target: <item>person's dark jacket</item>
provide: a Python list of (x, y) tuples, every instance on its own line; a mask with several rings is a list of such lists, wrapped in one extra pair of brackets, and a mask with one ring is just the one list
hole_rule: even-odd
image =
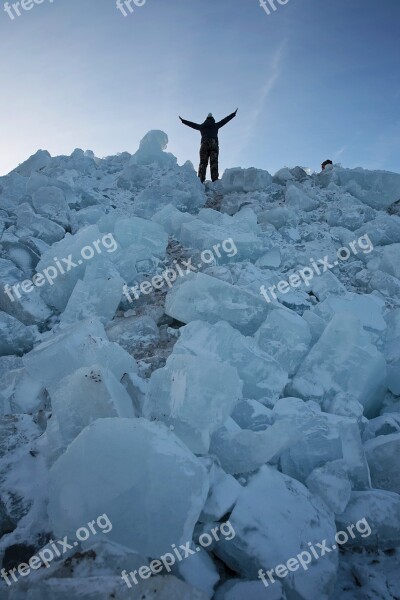
[(206, 140), (214, 139), (218, 141), (218, 131), (236, 116), (236, 111), (229, 115), (217, 123), (213, 117), (209, 117), (201, 124), (197, 124), (193, 122), (181, 119), (182, 123), (196, 130), (200, 131), (201, 135), (201, 140), (202, 142)]

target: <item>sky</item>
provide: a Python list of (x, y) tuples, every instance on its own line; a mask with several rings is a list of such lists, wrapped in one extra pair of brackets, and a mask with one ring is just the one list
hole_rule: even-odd
[(238, 166), (263, 168), (274, 174), (281, 167), (298, 165), (318, 170), (322, 161), (329, 158), (346, 166), (400, 171), (400, 67), (400, 0), (286, 0), (271, 0), (275, 10), (266, 2), (270, 15), (260, 5), (260, 0), (141, 0), (126, 17), (117, 9), (115, 0), (42, 0), (28, 11), (10, 9), (13, 20), (3, 8), (4, 0), (0, 0), (0, 116), (0, 176), (7, 173), (39, 149), (47, 149), (52, 155), (69, 154), (76, 148), (91, 149), (100, 157), (127, 151), (134, 154), (142, 137), (151, 129), (161, 129), (169, 135), (168, 150), (177, 156), (179, 165), (190, 159), (197, 169), (200, 134), (180, 124), (178, 116), (201, 123), (211, 111), (218, 120), (239, 108), (237, 117), (220, 131), (220, 170)]

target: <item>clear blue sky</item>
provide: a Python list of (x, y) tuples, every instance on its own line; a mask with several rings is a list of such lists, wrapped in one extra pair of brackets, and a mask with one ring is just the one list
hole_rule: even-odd
[(239, 106), (238, 116), (220, 134), (221, 168), (254, 166), (274, 172), (283, 166), (303, 165), (316, 169), (326, 157), (350, 167), (360, 166), (400, 171), (400, 68), (400, 0), (290, 0), (268, 16), (256, 0), (150, 0), (125, 18), (110, 0), (45, 0), (13, 20), (0, 9), (0, 109), (0, 174), (6, 173), (41, 147), (53, 155), (70, 153), (75, 147), (92, 150), (99, 156), (135, 151), (141, 138), (149, 129), (162, 129), (169, 135), (169, 149), (182, 163), (189, 158), (197, 168), (199, 133), (181, 125), (177, 116), (200, 122), (211, 111), (219, 120)]

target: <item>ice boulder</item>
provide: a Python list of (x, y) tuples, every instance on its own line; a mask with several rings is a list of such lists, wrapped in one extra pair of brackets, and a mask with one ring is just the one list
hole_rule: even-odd
[(380, 270), (399, 279), (400, 279), (400, 243), (395, 243), (384, 247), (380, 252), (380, 256), (381, 258), (379, 266)]
[(34, 208), (37, 213), (57, 223), (64, 228), (68, 227), (70, 223), (70, 210), (63, 191), (59, 187), (49, 186), (47, 187), (43, 187), (34, 192), (32, 202)]
[[(59, 578), (53, 577), (43, 581), (31, 582), (28, 590), (14, 588), (11, 596), (1, 600), (132, 600), (152, 600), (156, 598), (160, 600), (208, 600), (209, 596), (200, 590), (193, 587), (171, 575), (165, 576), (157, 576), (144, 580), (140, 578), (135, 586), (130, 579), (132, 590), (121, 577), (99, 575), (98, 572), (88, 577), (85, 570), (83, 576), (79, 576)], [(130, 565), (131, 569), (136, 565)]]
[(296, 396), (315, 400), (320, 403), (327, 399), (332, 399), (338, 392), (348, 393), (363, 405), (366, 417), (372, 417), (378, 415), (386, 389), (386, 363), (384, 357), (371, 342), (369, 335), (363, 328), (360, 322), (350, 314), (338, 313), (331, 320), (318, 341), (313, 347), (302, 363), (291, 385), (291, 393)]
[(384, 210), (399, 198), (400, 188), (400, 174), (384, 171), (369, 171), (361, 168), (353, 169), (347, 169), (336, 167), (331, 174), (331, 180), (339, 186), (343, 187), (354, 196), (371, 207), (380, 210)]
[(271, 224), (278, 230), (286, 226), (297, 226), (299, 219), (298, 212), (291, 208), (284, 206), (279, 206), (266, 210), (259, 214), (259, 219), (260, 223), (267, 224)]
[[(10, 260), (0, 258), (0, 310), (5, 312), (17, 319), (26, 325), (42, 325), (51, 317), (52, 312), (41, 298), (39, 291), (30, 280), (26, 279), (25, 274)], [(24, 289), (29, 290), (25, 293)]]
[(314, 210), (319, 207), (319, 202), (305, 193), (301, 188), (295, 185), (291, 185), (287, 188), (285, 196), (286, 204), (289, 208), (291, 208), (297, 211), (303, 211), (308, 212)]
[[(82, 229), (74, 235), (66, 234), (63, 240), (52, 245), (42, 256), (36, 268), (37, 273), (48, 273), (48, 277), (44, 278), (40, 288), (42, 297), (48, 305), (62, 312), (65, 308), (78, 279), (82, 279), (87, 265), (103, 259), (102, 254), (107, 252), (101, 242), (104, 238), (95, 224)], [(95, 243), (99, 249), (97, 251)], [(56, 262), (61, 265), (61, 269)]]
[(271, 311), (255, 335), (255, 339), (261, 350), (275, 359), (283, 369), (291, 375), (295, 372), (304, 357), (307, 353), (311, 343), (311, 333), (310, 328), (307, 322), (293, 311), (281, 309), (277, 309)]
[(109, 370), (99, 365), (94, 365), (90, 367), (84, 367), (62, 379), (51, 394), (52, 417), (47, 428), (47, 438), (52, 448), (53, 456), (58, 455), (70, 444), (85, 427), (99, 418), (114, 417), (122, 417), (131, 418), (135, 417), (132, 402), (125, 388)]
[(232, 413), (232, 417), (241, 429), (249, 429), (255, 431), (262, 431), (272, 424), (274, 419), (272, 410), (263, 405), (262, 403), (256, 400), (244, 399), (239, 401)]
[(180, 231), (183, 224), (194, 220), (196, 218), (191, 214), (179, 211), (176, 207), (171, 204), (168, 204), (152, 216), (151, 220), (162, 226), (167, 233), (179, 239), (180, 235)]
[(346, 294), (346, 288), (340, 281), (332, 271), (327, 271), (318, 277), (314, 277), (310, 284), (310, 289), (316, 297), (320, 302), (327, 299), (331, 295), (342, 295)]
[(96, 317), (106, 324), (113, 318), (121, 300), (124, 281), (121, 277), (98, 278), (90, 281), (84, 280), (78, 280), (70, 297), (66, 307), (61, 316), (60, 322), (63, 327), (91, 317)]
[(335, 460), (337, 461), (328, 462), (324, 465), (313, 470), (306, 480), (306, 486), (313, 494), (317, 495), (323, 499), (327, 507), (333, 512), (337, 514), (343, 513), (351, 497), (352, 486), (347, 474), (346, 463), (342, 460)]
[(35, 237), (42, 240), (48, 244), (52, 244), (61, 240), (65, 235), (65, 231), (63, 227), (48, 218), (39, 215), (28, 209), (26, 205), (20, 207), (17, 217), (17, 227), (25, 231), (28, 231)]
[(213, 324), (220, 320), (224, 320), (246, 335), (252, 335), (262, 323), (271, 309), (261, 297), (202, 273), (193, 273), (188, 275), (167, 293), (165, 313), (185, 323), (195, 320), (203, 320)]
[(370, 420), (365, 424), (362, 438), (364, 442), (371, 440), (379, 436), (384, 436), (395, 433), (400, 433), (400, 412), (387, 412), (376, 418)]
[(390, 550), (396, 548), (400, 542), (400, 495), (392, 492), (372, 489), (372, 490), (352, 492), (351, 498), (344, 512), (336, 517), (337, 529), (346, 531), (347, 526), (359, 524), (355, 532), (353, 528), (353, 536), (349, 536), (347, 544), (354, 547), (367, 548), (374, 550)]
[(134, 212), (138, 216), (146, 218), (151, 218), (163, 206), (171, 204), (181, 211), (184, 212), (194, 213), (206, 203), (207, 198), (205, 194), (204, 187), (197, 176), (192, 164), (188, 161), (182, 166), (173, 168), (161, 173), (157, 178), (152, 179), (150, 184), (139, 192), (135, 199)]
[(36, 326), (26, 326), (22, 323), (7, 313), (0, 311), (0, 356), (16, 354), (20, 355), (31, 350), (38, 335), (38, 331)]
[(47, 150), (38, 150), (35, 154), (31, 155), (27, 160), (18, 166), (15, 170), (15, 172), (26, 177), (32, 176), (30, 175), (41, 170), (48, 166), (51, 162), (51, 156)]
[(224, 423), (231, 413), (238, 400), (242, 395), (242, 383), (235, 368), (223, 363), (217, 363), (213, 360), (196, 357), (184, 354), (178, 355), (173, 354), (167, 360), (166, 366), (153, 372), (150, 381), (148, 393), (143, 412), (144, 416), (151, 420), (158, 420), (164, 422), (173, 429), (177, 436), (181, 438), (193, 452), (200, 454), (208, 451), (211, 433)]
[(137, 217), (118, 219), (115, 224), (115, 236), (117, 243), (126, 248), (132, 245), (143, 246), (149, 249), (150, 252), (156, 256), (163, 257), (165, 253), (168, 242), (168, 235), (159, 224), (148, 220)]
[(235, 478), (228, 474), (226, 474), (216, 461), (209, 457), (204, 457), (202, 462), (209, 472), (210, 486), (208, 497), (199, 520), (205, 523), (212, 521), (219, 521), (232, 510), (242, 490), (242, 487)]
[(269, 187), (272, 183), (272, 176), (267, 171), (259, 169), (253, 168), (244, 169), (240, 168), (232, 168), (230, 169), (226, 169), (221, 180), (222, 185), (225, 192), (247, 192), (262, 191)]
[(82, 228), (90, 225), (99, 224), (99, 221), (105, 216), (103, 211), (100, 207), (92, 207), (83, 208), (73, 213), (71, 217), (72, 227), (72, 233), (76, 233)]
[(229, 215), (210, 208), (204, 208), (199, 211), (198, 215), (198, 219), (210, 225), (216, 225), (227, 228), (232, 232), (236, 231), (240, 232), (255, 233), (260, 233), (262, 228), (258, 224), (257, 216), (250, 206), (245, 206), (232, 216)]
[(151, 165), (156, 164), (161, 167), (170, 167), (176, 164), (176, 158), (170, 153), (165, 152), (168, 144), (168, 135), (164, 132), (160, 130), (151, 130), (143, 137), (140, 143), (139, 148), (136, 153), (132, 157), (130, 163), (136, 165)]
[(218, 588), (213, 600), (242, 600), (246, 598), (250, 600), (286, 600), (286, 596), (283, 591), (281, 583), (277, 581), (272, 585), (271, 583), (267, 589), (260, 580), (254, 581), (248, 581), (236, 579), (230, 579)]
[[(230, 517), (230, 522), (235, 532), (235, 537), (231, 540), (221, 540), (214, 550), (231, 569), (239, 573), (244, 577), (257, 580), (260, 568), (264, 572), (273, 569), (275, 579), (280, 581), (288, 598), (295, 598), (299, 600), (309, 600), (316, 597), (321, 600), (327, 600), (331, 597), (336, 576), (338, 561), (337, 551), (333, 551), (322, 560), (314, 560), (308, 552), (310, 558), (306, 571), (298, 562), (302, 552), (308, 549), (308, 544), (317, 543), (326, 540), (327, 545), (332, 547), (336, 530), (333, 518), (320, 501), (309, 492), (301, 483), (276, 471), (273, 467), (262, 467), (259, 472), (252, 477), (242, 492)], [(285, 566), (289, 559), (297, 557), (297, 568), (290, 571), (286, 568), (280, 569), (281, 576), (277, 574), (277, 565)]]
[[(106, 535), (109, 540), (140, 552), (143, 556), (158, 557), (171, 549), (172, 544), (178, 545), (192, 539), (193, 530), (206, 500), (208, 491), (208, 479), (206, 470), (178, 438), (163, 425), (142, 419), (104, 418), (96, 421), (83, 430), (53, 466), (50, 472), (48, 511), (54, 534), (61, 537), (67, 535), (74, 539), (77, 529), (99, 515), (106, 514), (113, 527)], [(98, 532), (99, 540), (106, 534)]]
[(314, 313), (321, 317), (327, 323), (331, 320), (333, 316), (342, 313), (352, 316), (360, 321), (364, 329), (378, 336), (384, 336), (387, 326), (383, 314), (385, 303), (383, 299), (377, 295), (373, 294), (366, 294), (362, 295), (349, 292), (344, 295), (331, 295), (317, 305), (314, 309)]
[(133, 357), (117, 344), (108, 341), (104, 328), (97, 319), (90, 319), (78, 323), (50, 336), (41, 344), (37, 346), (23, 358), (25, 368), (32, 377), (47, 387), (55, 385), (64, 377), (74, 372), (82, 366), (91, 366), (97, 363), (107, 368), (120, 380), (125, 373), (137, 372), (137, 364)]
[(400, 395), (400, 309), (396, 309), (391, 311), (390, 311), (386, 318), (388, 326), (384, 349), (384, 353), (387, 361), (388, 369), (388, 387), (391, 392), (396, 395)]
[(127, 316), (120, 318), (114, 318), (109, 324), (106, 329), (108, 339), (113, 342), (116, 342), (124, 348), (129, 353), (133, 356), (138, 348), (151, 345), (155, 345), (159, 342), (160, 334), (157, 324), (153, 318), (149, 316)]
[(400, 217), (377, 213), (379, 215), (374, 219), (363, 225), (354, 233), (356, 237), (368, 236), (374, 247), (388, 245), (400, 242)]
[(305, 422), (293, 420), (277, 421), (262, 431), (255, 431), (246, 429), (242, 430), (232, 422), (226, 424), (215, 432), (211, 441), (210, 452), (218, 457), (225, 472), (236, 475), (255, 471), (268, 462), (276, 461), (282, 453), (290, 447), (296, 444), (304, 434)]
[(335, 198), (335, 203), (326, 210), (325, 215), (326, 221), (330, 227), (344, 227), (352, 231), (359, 229), (365, 223), (373, 220), (376, 214), (376, 212), (370, 207), (366, 205), (349, 193), (343, 193), (340, 189), (340, 196)]
[[(202, 590), (209, 599), (213, 597), (214, 589), (220, 579), (220, 575), (213, 559), (207, 551), (200, 548), (200, 550), (191, 555), (185, 560), (179, 563), (177, 567), (178, 572), (184, 581), (198, 590)], [(195, 547), (192, 542), (192, 550), (194, 551)]]
[(180, 336), (174, 347), (174, 354), (186, 353), (204, 358), (227, 363), (236, 368), (243, 383), (243, 392), (245, 397), (259, 399), (266, 397), (270, 399), (278, 399), (288, 381), (287, 373), (270, 353), (263, 352), (252, 338), (243, 335), (226, 322), (222, 321), (212, 324), (202, 321), (194, 321), (180, 329)]
[(369, 440), (365, 443), (365, 451), (370, 470), (372, 483), (373, 487), (394, 492), (400, 494), (400, 477), (399, 464), (400, 442), (400, 433), (394, 433), (389, 435), (381, 435), (373, 439)]
[(184, 246), (202, 250), (202, 259), (206, 264), (215, 261), (222, 264), (230, 262), (234, 256), (236, 260), (255, 260), (263, 254), (264, 248), (263, 240), (257, 236), (258, 227), (256, 220), (254, 224), (249, 220), (241, 222), (236, 218), (208, 209), (208, 218), (204, 221), (204, 217), (183, 223), (180, 231), (179, 240)]
[(284, 473), (304, 483), (313, 471), (318, 468), (323, 467), (326, 463), (342, 459), (346, 465), (346, 471), (352, 485), (353, 489), (363, 490), (371, 488), (370, 475), (357, 420), (352, 418), (341, 417), (321, 412), (318, 406), (311, 402), (305, 403), (295, 398), (281, 398), (273, 408), (274, 424), (281, 422), (289, 428), (294, 424), (302, 428), (302, 434), (300, 439), (294, 439), (280, 457), (281, 468)]
[(295, 179), (294, 176), (291, 171), (288, 167), (283, 167), (274, 174), (273, 178), (273, 182), (281, 185), (285, 185), (289, 182), (293, 181)]

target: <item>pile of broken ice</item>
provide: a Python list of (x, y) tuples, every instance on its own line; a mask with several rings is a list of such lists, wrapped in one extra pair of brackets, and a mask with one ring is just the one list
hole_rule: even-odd
[[(400, 197), (400, 174), (333, 168), (317, 176), (300, 168), (280, 170), (274, 177), (258, 169), (229, 169), (220, 182), (204, 191), (190, 162), (178, 167), (175, 157), (165, 151), (168, 138), (156, 130), (145, 136), (137, 153), (98, 159), (90, 151), (54, 158), (41, 150), (0, 181), (0, 414), (0, 485), (0, 556), (7, 571), (9, 547), (25, 543), (35, 552), (50, 539), (74, 538), (76, 530), (106, 512), (114, 527), (82, 543), (75, 569), (66, 570), (64, 558), (9, 587), (0, 581), (0, 595), (8, 600), (85, 598), (153, 598), (233, 600), (246, 597), (297, 600), (374, 597), (368, 580), (359, 579), (360, 595), (344, 569), (355, 551), (379, 555), (400, 545), (400, 480), (398, 460), (400, 444), (400, 218), (386, 209)], [(229, 520), (235, 532), (234, 539), (224, 539), (161, 575), (129, 590), (120, 577), (122, 568), (132, 571), (184, 543), (198, 544), (199, 535)], [(341, 556), (337, 550), (265, 588), (258, 578), (258, 569), (271, 570), (324, 539), (332, 547), (335, 533), (362, 519), (369, 521), (371, 536), (350, 539)], [(371, 243), (331, 270), (267, 303), (261, 292), (318, 260), (363, 237)], [(122, 291), (177, 267), (176, 250), (184, 258), (192, 257), (195, 269), (130, 302)], [(27, 292), (15, 286), (67, 259), (75, 265)], [(96, 246), (102, 250), (82, 261), (82, 248)], [(219, 203), (220, 210), (205, 208), (207, 200)], [(236, 252), (222, 250), (227, 239)], [(32, 472), (36, 484), (26, 483)]]

